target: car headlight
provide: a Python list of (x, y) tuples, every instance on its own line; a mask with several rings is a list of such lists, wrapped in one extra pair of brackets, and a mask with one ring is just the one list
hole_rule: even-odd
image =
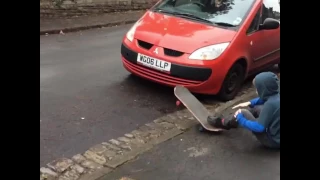
[(131, 42), (132, 42), (134, 38), (134, 35), (136, 31), (137, 26), (140, 24), (139, 21), (135, 23), (128, 32), (127, 31), (126, 38)]
[(213, 60), (217, 58), (223, 53), (230, 43), (228, 42), (225, 43), (217, 44), (204, 47), (197, 50), (192, 53), (189, 57), (189, 59), (196, 60)]

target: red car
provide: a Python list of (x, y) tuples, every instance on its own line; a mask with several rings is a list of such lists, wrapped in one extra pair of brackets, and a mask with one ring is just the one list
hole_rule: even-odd
[(268, 66), (280, 63), (280, 0), (160, 0), (140, 18), (124, 36), (121, 48), (122, 61), (125, 68), (133, 74), (168, 86), (183, 85), (194, 93), (218, 95), (224, 100), (230, 100), (234, 98), (246, 77), (251, 74), (262, 70)]

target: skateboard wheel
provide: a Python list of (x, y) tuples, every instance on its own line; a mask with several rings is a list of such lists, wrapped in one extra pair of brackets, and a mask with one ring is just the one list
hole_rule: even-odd
[(202, 132), (206, 131), (206, 129), (201, 125), (199, 125), (198, 128), (199, 131)]
[(176, 102), (176, 106), (179, 106), (181, 103), (178, 99)]

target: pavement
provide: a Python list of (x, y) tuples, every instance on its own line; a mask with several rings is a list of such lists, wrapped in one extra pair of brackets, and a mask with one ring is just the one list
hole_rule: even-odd
[(114, 26), (128, 24), (136, 22), (144, 13), (146, 11), (129, 11), (125, 12), (121, 12), (101, 14), (92, 15), (76, 17), (64, 18), (40, 18), (40, 35), (51, 34), (58, 34), (61, 30), (63, 33), (70, 32), (79, 31), (88, 29)]
[[(269, 177), (279, 178), (276, 164), (279, 162), (279, 156), (267, 156), (269, 152), (262, 149), (254, 138), (246, 132), (237, 130), (215, 135), (218, 139), (201, 136), (190, 129), (194, 129), (198, 123), (187, 109), (184, 109), (165, 115), (138, 127), (133, 131), (125, 133), (119, 137), (104, 141), (91, 147), (87, 150), (71, 157), (62, 157), (55, 160), (40, 168), (40, 180), (93, 180), (120, 179), (124, 176), (132, 178), (147, 179), (156, 176), (160, 177), (158, 171), (163, 172), (176, 168), (176, 174), (161, 175), (163, 179), (168, 179), (172, 178), (176, 179), (181, 177), (184, 171), (182, 164), (175, 164), (174, 162), (186, 161), (187, 156), (180, 156), (185, 152), (189, 153), (188, 157), (193, 157), (210, 156), (202, 158), (201, 162), (215, 168), (214, 173), (201, 174), (193, 175), (201, 179), (209, 177), (225, 178), (225, 173), (229, 173), (228, 178), (241, 177), (238, 179), (263, 179), (267, 173)], [(230, 115), (233, 111), (225, 110), (234, 105), (255, 97), (255, 91), (251, 86), (246, 85), (234, 100), (225, 103), (205, 104), (209, 111), (224, 112), (224, 115)], [(256, 166), (261, 163), (271, 166), (265, 173), (261, 170), (256, 172)], [(229, 165), (231, 169), (236, 167), (239, 171), (232, 170), (231, 174), (227, 171), (221, 171)], [(153, 170), (147, 169), (152, 166), (146, 166), (147, 170), (140, 169), (143, 166), (151, 164), (152, 161), (153, 166)], [(240, 176), (240, 171), (246, 172), (243, 176)], [(242, 166), (244, 161), (249, 166)], [(210, 158), (214, 161), (205, 161)], [(234, 157), (234, 162), (230, 159)], [(173, 138), (175, 138), (171, 141), (167, 141)], [(254, 173), (251, 175), (247, 173)]]
[[(234, 129), (220, 133), (208, 132), (198, 132), (197, 125), (193, 125), (186, 132), (172, 138), (164, 143), (159, 144), (130, 162), (125, 164), (101, 177), (97, 180), (164, 180), (194, 180), (196, 179), (203, 180), (280, 180), (280, 150), (273, 150), (264, 148), (257, 140), (251, 132), (242, 128)], [(233, 115), (234, 111), (230, 108), (233, 106), (228, 106), (223, 112), (223, 116), (228, 116)]]
[(259, 142), (255, 139), (251, 133), (242, 129), (225, 132), (221, 134), (207, 133), (200, 133), (195, 127), (187, 132), (159, 145), (151, 150), (141, 155), (137, 159), (118, 168), (112, 172), (97, 180), (125, 180), (126, 178), (134, 180), (211, 180), (280, 180), (280, 151), (268, 150), (260, 146)]
[[(198, 122), (194, 118), (188, 110), (184, 109), (166, 115), (139, 127), (131, 132), (127, 132), (123, 136), (103, 142), (91, 147), (87, 151), (75, 155), (70, 158), (60, 158), (47, 164), (47, 167), (40, 168), (40, 180), (46, 180), (120, 180), (177, 179), (202, 179), (233, 180), (280, 179), (280, 151), (269, 150), (262, 147), (250, 132), (240, 128), (220, 133), (202, 133), (197, 131)], [(244, 88), (235, 99), (226, 103), (218, 103), (214, 105), (205, 105), (212, 112), (222, 112), (226, 116), (235, 113), (229, 108), (234, 105), (255, 97), (255, 92), (253, 88), (249, 86)]]
[(120, 50), (121, 40), (130, 26), (129, 24), (124, 26), (90, 30), (82, 32), (70, 33), (63, 35), (59, 35), (40, 36), (40, 149), (40, 167), (60, 157), (70, 157), (78, 153), (83, 152), (93, 145), (122, 135), (133, 130), (142, 125), (157, 118), (177, 110), (172, 88), (168, 88), (130, 75), (123, 67), (120, 57)]

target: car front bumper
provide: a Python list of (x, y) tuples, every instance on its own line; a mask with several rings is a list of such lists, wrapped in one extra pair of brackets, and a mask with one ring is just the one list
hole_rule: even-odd
[(182, 85), (189, 89), (192, 92), (204, 94), (216, 94), (219, 90), (223, 79), (220, 78), (220, 76), (214, 76), (211, 66), (203, 66), (205, 67), (182, 65), (177, 63), (171, 62), (171, 67), (170, 72), (163, 72), (146, 67), (141, 65), (137, 63), (138, 53), (127, 46), (123, 43), (121, 46), (121, 56), (124, 67), (130, 72), (136, 75), (149, 80), (165, 85), (173, 87), (177, 85)]

